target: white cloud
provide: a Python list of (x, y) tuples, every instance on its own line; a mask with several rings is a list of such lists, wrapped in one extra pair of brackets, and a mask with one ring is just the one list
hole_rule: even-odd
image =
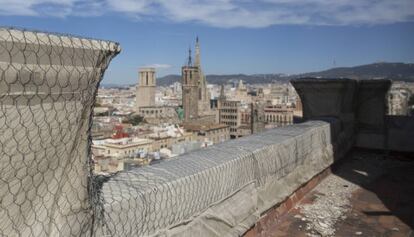
[(72, 15), (81, 15), (87, 13), (88, 16), (97, 15), (95, 11), (101, 7), (98, 0), (87, 1), (83, 0), (80, 1), (76, 0), (0, 0), (0, 15), (7, 15), (30, 16), (43, 16), (60, 17), (64, 17)]
[(152, 67), (158, 69), (168, 69), (172, 67), (172, 65), (166, 64), (148, 64), (150, 65), (146, 65), (142, 67)]
[(112, 12), (123, 14), (138, 20), (153, 19), (167, 20), (174, 22), (195, 22), (217, 27), (227, 28), (234, 27), (245, 27), (256, 28), (282, 24), (319, 25), (350, 25), (373, 24), (385, 24), (410, 21), (414, 21), (414, 0), (409, 0), (0, 0), (0, 15), (25, 15), (36, 16), (43, 15), (64, 17), (70, 15), (95, 16)]
[(151, 5), (151, 1), (145, 0), (107, 0), (108, 7), (112, 10), (115, 11), (122, 12), (139, 14), (143, 14), (150, 11), (149, 5), (150, 6)]

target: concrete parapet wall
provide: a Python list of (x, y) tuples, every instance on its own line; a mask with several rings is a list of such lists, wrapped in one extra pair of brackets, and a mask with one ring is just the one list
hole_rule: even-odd
[(388, 149), (387, 124), (386, 120), (387, 104), (386, 95), (391, 85), (391, 80), (363, 80), (359, 82), (357, 98), (358, 104), (356, 112), (357, 121), (356, 147), (375, 149)]
[(97, 88), (105, 70), (113, 56), (119, 52), (120, 48), (116, 43), (74, 37), (70, 36), (4, 28), (0, 28), (0, 205), (0, 236), (78, 236), (90, 232), (92, 221), (92, 213), (88, 187), (88, 179), (90, 175), (89, 159), (89, 134), (91, 114)]
[(357, 83), (355, 80), (345, 79), (319, 79), (303, 78), (305, 79), (292, 80), (291, 83), (295, 88), (301, 99), (303, 108), (303, 116), (305, 120), (323, 117), (335, 117), (344, 121), (348, 121), (353, 122), (355, 106), (355, 98), (357, 91)]
[(340, 154), (354, 146), (362, 148), (386, 150), (399, 151), (414, 151), (414, 146), (412, 136), (414, 119), (410, 117), (386, 116), (387, 94), (391, 84), (391, 80), (359, 80), (359, 81), (347, 79), (317, 79), (305, 78), (303, 79), (293, 80), (292, 83), (301, 98), (304, 110), (303, 112), (305, 120), (317, 120), (328, 121), (331, 123), (333, 144), (335, 144), (334, 151)]
[(304, 183), (333, 163), (334, 157), (331, 140), (331, 127), (329, 123), (318, 121), (312, 121), (285, 127), (223, 143), (198, 151), (189, 153), (174, 159), (154, 165), (116, 174), (103, 184), (100, 197), (102, 214), (96, 220), (95, 236), (240, 236), (256, 223), (262, 213), (285, 199)]
[(303, 106), (303, 115), (305, 120), (320, 120), (330, 122), (331, 126), (332, 141), (335, 145), (334, 150), (339, 155), (350, 149), (354, 145), (355, 135), (355, 123), (356, 117), (355, 113), (357, 101), (358, 85), (357, 81), (349, 79), (326, 79), (305, 78), (301, 79), (290, 81), (295, 88), (301, 99)]

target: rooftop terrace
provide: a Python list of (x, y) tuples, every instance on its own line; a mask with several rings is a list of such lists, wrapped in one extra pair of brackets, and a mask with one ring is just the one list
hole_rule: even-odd
[[(369, 150), (353, 149), (345, 159), (332, 166), (316, 178), (314, 178), (292, 196), (289, 201), (267, 211), (254, 227), (247, 232), (244, 236), (339, 236), (343, 237), (354, 236), (409, 236), (413, 235), (414, 219), (413, 193), (414, 169), (413, 155), (396, 153), (386, 154)], [(289, 211), (284, 210), (291, 204)], [(305, 194), (301, 192), (305, 189)]]
[[(391, 81), (383, 80), (359, 81), (344, 79), (304, 79), (292, 81), (302, 101), (305, 122), (226, 142), (147, 167), (121, 172), (111, 176), (93, 176), (90, 154), (90, 139), (91, 119), (97, 88), (110, 61), (120, 50), (119, 44), (59, 35), (0, 28), (0, 34), (0, 199), (0, 236), (250, 236), (305, 235), (309, 224), (311, 234), (340, 234), (350, 230), (356, 234), (373, 233), (389, 221), (379, 217), (379, 226), (369, 216), (386, 214), (389, 210), (396, 217), (386, 231), (397, 227), (401, 233), (409, 233), (413, 228), (412, 216), (405, 214), (413, 207), (408, 202), (413, 190), (393, 185), (391, 190), (401, 194), (398, 199), (382, 185), (411, 182), (413, 176), (406, 176), (413, 163), (393, 160), (388, 151), (414, 152), (414, 122), (412, 118), (386, 116), (386, 94)], [(320, 209), (319, 199), (342, 201), (349, 211), (337, 215), (335, 211), (324, 216), (325, 212), (339, 203)], [(382, 159), (361, 156), (354, 152), (356, 147), (380, 151)], [(314, 207), (306, 207), (288, 212), (298, 201), (314, 203)], [(357, 229), (355, 222), (373, 224), (371, 231)], [(348, 199), (323, 199), (328, 195), (345, 195)], [(296, 215), (309, 219), (310, 223), (299, 223), (296, 219)], [(323, 184), (305, 196), (320, 180)], [(400, 204), (393, 206), (392, 200), (401, 200)], [(397, 208), (403, 203), (408, 209)], [(376, 193), (377, 199), (368, 192)], [(316, 192), (322, 193), (314, 199)], [(371, 182), (364, 182), (366, 176)], [(341, 210), (346, 207), (336, 206)]]

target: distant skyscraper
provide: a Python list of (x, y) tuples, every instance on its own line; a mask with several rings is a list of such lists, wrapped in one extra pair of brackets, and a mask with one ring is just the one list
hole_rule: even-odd
[(193, 65), (191, 54), (191, 48), (189, 51), (189, 55), (188, 60), (186, 65), (182, 67), (182, 101), (184, 112), (184, 120), (187, 121), (196, 119), (210, 110), (210, 97), (209, 93), (207, 89), (207, 84), (206, 79), (203, 73), (201, 68), (200, 55), (200, 48), (198, 36), (196, 40), (195, 53), (195, 60)]
[(155, 104), (155, 95), (156, 83), (155, 68), (141, 68), (139, 71), (139, 84), (137, 89), (136, 102), (137, 112), (139, 112), (139, 108), (141, 107), (150, 106), (154, 106)]

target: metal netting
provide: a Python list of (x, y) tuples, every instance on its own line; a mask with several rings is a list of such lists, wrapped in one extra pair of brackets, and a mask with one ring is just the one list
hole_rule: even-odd
[(113, 57), (121, 50), (117, 43), (63, 35), (7, 28), (0, 28), (0, 206), (0, 236), (79, 236), (91, 233), (93, 222), (93, 213), (90, 200), (95, 192), (89, 182), (92, 172), (89, 131), (91, 126), (91, 115), (97, 88), (108, 65)]
[(311, 122), (280, 128), (222, 143), (153, 165), (117, 173), (102, 180), (95, 204), (95, 211), (94, 236), (225, 236), (239, 236), (256, 223), (259, 214), (281, 201), (307, 180), (331, 164), (333, 160), (330, 139), (330, 124), (318, 121)]

